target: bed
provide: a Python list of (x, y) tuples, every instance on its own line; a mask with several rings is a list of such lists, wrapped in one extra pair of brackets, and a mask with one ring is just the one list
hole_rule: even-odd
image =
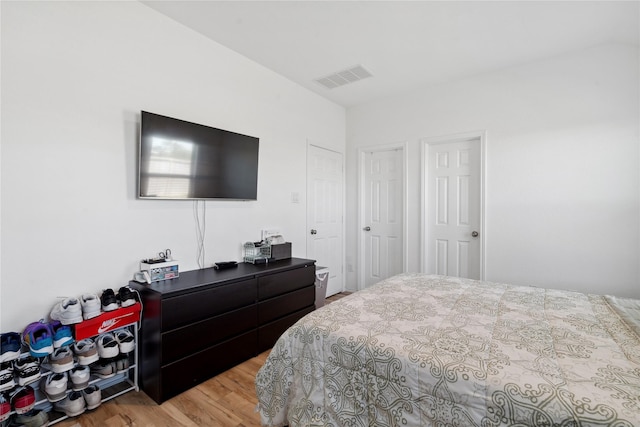
[(305, 316), (280, 337), (255, 378), (261, 423), (266, 426), (482, 426), (640, 426), (640, 300), (619, 298), (422, 274), (400, 274), (334, 302)]

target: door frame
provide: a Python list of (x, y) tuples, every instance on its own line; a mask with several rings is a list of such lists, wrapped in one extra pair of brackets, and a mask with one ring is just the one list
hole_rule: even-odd
[[(345, 266), (346, 260), (346, 226), (345, 222), (346, 214), (346, 179), (345, 156), (344, 152), (328, 147), (314, 140), (307, 139), (306, 153), (305, 154), (306, 158), (305, 189), (305, 193), (307, 192), (309, 180), (309, 170), (308, 166), (309, 158), (309, 148), (312, 146), (338, 154), (342, 157), (342, 208), (341, 212), (342, 252), (342, 270), (340, 273), (341, 281), (340, 292), (344, 292), (346, 288)], [(306, 198), (305, 209), (305, 256), (308, 256), (309, 231), (310, 227), (308, 220), (309, 199), (311, 195), (307, 194)]]
[(365, 170), (366, 154), (376, 152), (402, 150), (402, 162), (403, 172), (402, 176), (403, 186), (402, 197), (403, 241), (403, 271), (408, 271), (408, 210), (407, 206), (408, 202), (408, 145), (406, 141), (401, 142), (383, 145), (361, 147), (357, 148), (358, 169), (357, 177), (358, 181), (358, 208), (357, 231), (358, 235), (357, 258), (358, 272), (357, 285), (357, 289), (361, 291), (364, 287), (365, 267), (365, 234), (361, 232), (365, 224), (365, 193)]
[(487, 135), (485, 130), (481, 130), (440, 136), (420, 138), (422, 151), (421, 160), (421, 199), (420, 208), (421, 222), (420, 245), (420, 264), (421, 272), (427, 272), (427, 257), (429, 254), (429, 250), (427, 242), (429, 242), (427, 220), (428, 220), (427, 205), (429, 198), (428, 190), (429, 164), (429, 146), (432, 145), (459, 142), (469, 140), (479, 140), (480, 146), (480, 228), (480, 280), (485, 280), (486, 271), (485, 258), (486, 247), (485, 200), (486, 166), (486, 159), (485, 152)]

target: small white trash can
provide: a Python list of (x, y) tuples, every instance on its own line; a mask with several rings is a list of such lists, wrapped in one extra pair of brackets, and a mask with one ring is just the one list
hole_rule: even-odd
[(323, 306), (325, 302), (329, 273), (329, 269), (326, 267), (316, 266), (316, 273), (315, 284), (316, 288), (315, 301), (315, 305), (316, 309), (317, 309)]

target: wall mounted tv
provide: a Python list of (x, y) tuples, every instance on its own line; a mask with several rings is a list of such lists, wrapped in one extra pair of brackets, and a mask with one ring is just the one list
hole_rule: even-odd
[(258, 161), (259, 139), (249, 136), (190, 122), (142, 111), (139, 153), (138, 198), (145, 199), (185, 200), (257, 200)]

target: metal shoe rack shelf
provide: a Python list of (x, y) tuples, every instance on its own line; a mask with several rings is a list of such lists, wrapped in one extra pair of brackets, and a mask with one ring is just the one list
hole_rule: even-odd
[[(108, 332), (113, 332), (126, 328), (133, 334), (135, 342), (134, 350), (128, 355), (130, 364), (127, 372), (119, 373), (110, 378), (103, 379), (92, 374), (89, 383), (90, 385), (95, 384), (100, 388), (103, 403), (130, 391), (138, 391), (138, 322), (133, 322), (111, 330)], [(44, 410), (49, 414), (49, 425), (53, 425), (70, 417), (65, 414), (53, 410), (53, 404), (49, 401), (41, 390), (39, 385), (52, 373), (48, 368), (48, 363), (41, 363), (41, 377), (35, 382), (28, 384), (34, 389), (36, 398), (35, 409)], [(23, 352), (20, 356), (20, 358), (29, 356), (29, 352)], [(67, 390), (67, 394), (72, 391), (70, 384)], [(91, 337), (94, 339), (97, 335)], [(17, 386), (20, 388), (24, 386)]]

